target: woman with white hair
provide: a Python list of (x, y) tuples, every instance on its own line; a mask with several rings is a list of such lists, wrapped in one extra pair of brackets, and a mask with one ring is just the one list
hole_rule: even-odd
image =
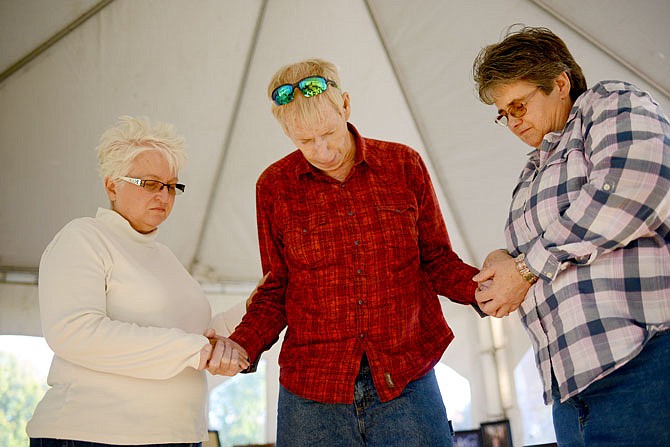
[[(97, 149), (99, 169), (112, 209), (99, 208), (95, 217), (78, 218), (67, 224), (54, 238), (43, 253), (39, 273), (39, 298), (43, 334), (55, 353), (48, 378), (49, 388), (27, 426), (31, 446), (136, 445), (198, 445), (207, 438), (207, 386), (204, 368), (213, 373), (231, 375), (249, 366), (246, 359), (238, 358), (233, 342), (216, 335), (210, 327), (211, 307), (201, 288), (167, 247), (157, 241), (158, 227), (170, 215), (176, 196), (184, 192), (186, 186), (179, 182), (178, 173), (186, 158), (183, 139), (169, 125), (125, 116), (104, 133)], [(211, 343), (207, 338), (219, 339), (219, 343)]]

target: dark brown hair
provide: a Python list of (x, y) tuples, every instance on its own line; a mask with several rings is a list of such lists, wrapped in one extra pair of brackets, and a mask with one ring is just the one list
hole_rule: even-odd
[(501, 42), (487, 46), (480, 51), (473, 64), (473, 74), (480, 99), (487, 104), (492, 104), (494, 100), (492, 94), (496, 87), (518, 81), (527, 81), (536, 85), (548, 95), (553, 89), (553, 82), (561, 73), (566, 72), (570, 80), (571, 85), (570, 96), (573, 102), (586, 90), (586, 82), (581, 68), (574, 59), (564, 42), (549, 29), (540, 27), (523, 27), (515, 31), (520, 25), (516, 24), (508, 28), (506, 35)]

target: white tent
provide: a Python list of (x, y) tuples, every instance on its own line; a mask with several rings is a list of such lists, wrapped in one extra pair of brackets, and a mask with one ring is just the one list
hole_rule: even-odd
[[(488, 251), (503, 246), (502, 230), (511, 191), (528, 149), (511, 134), (493, 124), (494, 110), (476, 100), (471, 73), (472, 61), (481, 47), (497, 40), (512, 23), (549, 27), (563, 37), (584, 69), (589, 85), (600, 79), (626, 79), (651, 92), (667, 113), (670, 109), (670, 2), (666, 0), (473, 0), (129, 0), (0, 0), (0, 307), (0, 334), (40, 335), (35, 282), (40, 254), (53, 235), (71, 218), (94, 214), (98, 206), (107, 206), (93, 151), (103, 130), (121, 115), (142, 115), (175, 124), (189, 144), (189, 163), (180, 176), (189, 187), (161, 229), (161, 238), (201, 282), (217, 311), (238, 305), (260, 275), (255, 225), (254, 184), (263, 168), (294, 149), (273, 119), (265, 90), (270, 77), (281, 65), (310, 57), (328, 58), (340, 67), (343, 87), (352, 97), (352, 121), (365, 136), (403, 142), (420, 151), (429, 166), (455, 249), (467, 261), (479, 266)], [(442, 360), (471, 381), (474, 421), (510, 417), (517, 445), (523, 440), (511, 371), (530, 345), (516, 317), (501, 320), (479, 319), (470, 309), (444, 302), (445, 314), (457, 337)], [(277, 387), (269, 386), (271, 416)], [(276, 383), (276, 367), (267, 382)], [(266, 356), (276, 360), (276, 348)]]

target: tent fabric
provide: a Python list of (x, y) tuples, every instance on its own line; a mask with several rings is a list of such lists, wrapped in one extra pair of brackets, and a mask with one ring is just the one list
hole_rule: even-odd
[[(477, 262), (502, 242), (502, 228), (510, 191), (527, 150), (509, 133), (491, 125), (492, 109), (476, 100), (471, 77), (471, 62), (481, 47), (498, 39), (508, 24), (519, 23), (548, 26), (564, 38), (583, 67), (590, 83), (606, 78), (624, 78), (647, 88), (667, 110), (670, 79), (668, 2), (652, 0), (636, 6), (624, 1), (611, 1), (619, 15), (571, 2), (543, 2), (583, 20), (574, 29), (584, 28), (590, 23), (573, 11), (584, 10), (597, 20), (591, 35), (602, 33), (598, 45), (612, 41), (623, 59), (650, 72), (667, 93), (660, 93), (534, 2), (398, 1), (199, 1), (196, 7), (184, 0), (114, 1), (0, 85), (2, 163), (0, 181), (3, 192), (0, 219), (0, 266), (36, 267), (42, 250), (53, 234), (72, 217), (90, 214), (106, 201), (95, 167), (94, 148), (102, 131), (121, 114), (142, 115), (173, 123), (188, 139), (190, 162), (181, 176), (189, 187), (161, 231), (180, 259), (205, 281), (255, 280), (259, 271), (254, 219), (254, 182), (264, 167), (293, 149), (270, 114), (265, 89), (269, 78), (280, 65), (316, 55), (333, 61), (340, 67), (343, 83), (352, 98), (352, 121), (368, 136), (405, 142), (421, 152), (431, 167), (455, 247), (468, 261)], [(2, 2), (3, 68), (95, 4), (91, 1), (7, 1)]]

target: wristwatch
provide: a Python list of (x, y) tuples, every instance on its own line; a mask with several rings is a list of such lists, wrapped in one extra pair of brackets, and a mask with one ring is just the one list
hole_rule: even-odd
[(531, 271), (530, 271), (525, 262), (525, 253), (521, 253), (515, 258), (515, 262), (517, 270), (524, 280), (530, 284), (534, 284), (539, 278)]

